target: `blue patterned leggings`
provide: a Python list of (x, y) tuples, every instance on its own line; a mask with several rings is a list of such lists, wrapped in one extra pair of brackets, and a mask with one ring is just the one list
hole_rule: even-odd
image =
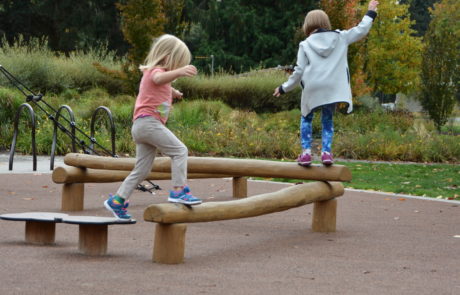
[[(335, 110), (335, 104), (330, 104), (324, 105), (320, 107), (322, 112), (321, 116), (322, 130), (322, 152), (331, 152), (331, 148), (334, 131), (333, 122), (333, 114)], [(312, 123), (314, 115), (313, 111), (305, 117), (301, 115), (300, 125), (301, 145), (303, 149), (311, 149), (312, 135)]]

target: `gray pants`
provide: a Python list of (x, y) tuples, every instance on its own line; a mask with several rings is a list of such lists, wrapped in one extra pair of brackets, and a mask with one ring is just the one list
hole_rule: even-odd
[(150, 116), (139, 118), (134, 121), (131, 132), (136, 146), (136, 163), (134, 168), (129, 175), (123, 182), (117, 192), (117, 195), (127, 200), (139, 183), (143, 181), (150, 172), (152, 168), (157, 149), (164, 155), (171, 157), (171, 169), (172, 185), (175, 187), (186, 185), (187, 175), (187, 165), (188, 149), (168, 128), (155, 118)]

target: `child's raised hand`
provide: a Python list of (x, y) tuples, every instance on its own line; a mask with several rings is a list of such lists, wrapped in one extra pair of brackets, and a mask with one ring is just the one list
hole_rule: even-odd
[(377, 11), (377, 7), (379, 3), (379, 2), (375, 0), (371, 0), (373, 1), (370, 1), (368, 8), (368, 10)]
[(188, 65), (181, 68), (180, 67), (181, 75), (184, 76), (191, 77), (196, 75), (197, 74), (197, 70), (195, 66), (191, 65)]

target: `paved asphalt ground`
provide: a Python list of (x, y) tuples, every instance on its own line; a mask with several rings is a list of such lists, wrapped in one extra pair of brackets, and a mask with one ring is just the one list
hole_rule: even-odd
[[(170, 181), (158, 181), (163, 190), (154, 195), (137, 192), (131, 198), (130, 212), (139, 222), (134, 225), (115, 225), (109, 227), (108, 255), (103, 257), (90, 257), (78, 253), (78, 226), (67, 224), (57, 224), (55, 246), (35, 246), (24, 243), (24, 223), (0, 220), (0, 295), (17, 294), (206, 294), (284, 294), (460, 294), (460, 202), (444, 202), (407, 198), (382, 194), (348, 191), (338, 201), (337, 232), (328, 234), (311, 232), (311, 205), (263, 216), (245, 219), (204, 223), (188, 224), (186, 239), (185, 263), (177, 265), (162, 265), (151, 262), (155, 224), (143, 221), (143, 209), (150, 204), (165, 202)], [(38, 172), (32, 172), (31, 158), (15, 156), (14, 171), (8, 171), (8, 157), (0, 154), (0, 214), (35, 211), (59, 212), (61, 185), (53, 184), (49, 171), (49, 159), (40, 158)], [(85, 210), (70, 215), (110, 216), (102, 204), (107, 194), (116, 190), (120, 183), (105, 184), (86, 184), (85, 189)], [(231, 179), (190, 180), (191, 190), (207, 202), (231, 200)], [(289, 185), (285, 184), (250, 181), (248, 189), (250, 195), (274, 191)], [(62, 159), (57, 159), (56, 166), (62, 164)]]

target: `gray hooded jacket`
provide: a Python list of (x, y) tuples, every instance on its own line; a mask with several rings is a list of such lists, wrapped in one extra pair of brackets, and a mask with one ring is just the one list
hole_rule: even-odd
[(300, 84), (302, 88), (301, 105), (301, 112), (303, 116), (306, 116), (317, 107), (328, 104), (340, 102), (344, 102), (348, 104), (348, 114), (353, 110), (350, 82), (350, 74), (348, 68), (347, 56), (348, 46), (352, 43), (358, 41), (367, 35), (372, 25), (373, 20), (376, 16), (376, 12), (369, 10), (362, 20), (359, 25), (349, 30), (339, 31), (335, 31), (319, 30), (300, 43), (297, 58), (297, 64), (287, 82), (283, 83), (280, 88), (280, 93), (282, 93), (290, 91)]

